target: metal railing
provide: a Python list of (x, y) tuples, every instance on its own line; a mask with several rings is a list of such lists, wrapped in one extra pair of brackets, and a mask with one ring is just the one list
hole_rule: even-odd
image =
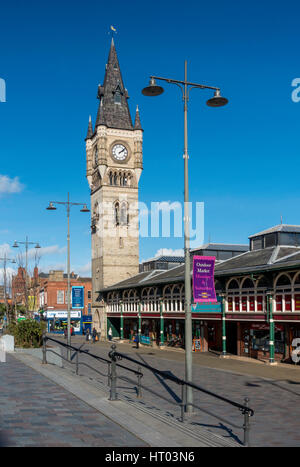
[[(113, 377), (112, 378), (112, 373), (116, 371), (116, 366), (134, 374), (137, 378), (137, 384), (136, 388), (137, 398), (141, 398), (142, 394), (141, 387), (142, 387), (141, 383), (143, 375), (144, 374), (140, 371), (140, 367), (136, 370), (127, 367), (123, 365), (104, 358), (91, 353), (87, 351), (82, 348), (85, 344), (83, 344), (79, 347), (75, 347), (67, 344), (56, 339), (49, 337), (44, 333), (43, 336), (43, 356), (42, 363), (47, 365), (47, 352), (52, 353), (56, 355), (70, 364), (76, 366), (75, 372), (78, 377), (79, 373), (79, 365), (85, 366), (102, 376), (107, 377), (107, 383), (110, 388), (110, 395), (116, 390), (112, 386), (114, 385), (115, 381)], [(52, 349), (47, 347), (47, 341), (50, 341), (60, 345), (65, 348), (71, 350), (75, 352), (75, 363), (70, 360), (62, 355), (57, 353)], [(107, 373), (105, 374), (91, 366), (85, 362), (79, 361), (79, 357), (80, 353), (86, 355), (99, 362), (107, 365)], [(131, 383), (133, 381), (124, 376), (120, 376), (118, 378)], [(116, 399), (111, 399), (111, 395), (109, 400), (114, 400)]]
[[(82, 365), (107, 378), (107, 383), (110, 389), (109, 401), (114, 401), (118, 400), (117, 387), (117, 380), (120, 379), (135, 384), (133, 380), (124, 376), (117, 374), (117, 368), (123, 369), (133, 374), (137, 377), (136, 394), (138, 399), (142, 397), (142, 380), (143, 374), (140, 367), (142, 367), (160, 376), (165, 380), (169, 380), (181, 386), (181, 403), (173, 402), (174, 405), (179, 405), (181, 413), (179, 420), (183, 423), (185, 422), (185, 413), (187, 405), (186, 396), (186, 390), (187, 386), (213, 397), (234, 407), (241, 411), (245, 421), (241, 427), (225, 420), (225, 422), (238, 429), (243, 429), (244, 434), (243, 445), (249, 447), (250, 445), (250, 417), (254, 415), (254, 411), (249, 406), (249, 398), (244, 398), (244, 404), (241, 404), (201, 387), (191, 382), (186, 381), (173, 375), (168, 372), (161, 370), (139, 361), (125, 354), (116, 351), (117, 345), (113, 344), (109, 353), (109, 360), (82, 349), (85, 344), (83, 344), (79, 347), (72, 346), (53, 338), (49, 337), (44, 333), (43, 338), (43, 358), (42, 363), (47, 365), (47, 353), (52, 353), (58, 356), (70, 364), (74, 364), (76, 367), (75, 371), (77, 376), (79, 375), (79, 366)], [(47, 347), (47, 341), (53, 342), (62, 346), (75, 352), (75, 363), (56, 352), (52, 349)], [(79, 360), (79, 354), (83, 354), (99, 362), (107, 365), (107, 374), (103, 373), (85, 362)], [(122, 358), (137, 365), (138, 370), (135, 370), (119, 363)], [(212, 414), (193, 403), (189, 405), (205, 412), (220, 420), (224, 421), (222, 417)], [(169, 402), (165, 397), (149, 389), (149, 387), (143, 387), (148, 390), (158, 397)]]
[[(186, 381), (168, 373), (136, 360), (135, 359), (124, 354), (116, 351), (116, 345), (112, 344), (111, 350), (108, 354), (111, 360), (111, 377), (110, 396), (110, 400), (114, 401), (118, 399), (116, 390), (117, 386), (117, 378), (118, 378), (116, 370), (118, 365), (117, 360), (124, 359), (136, 364), (154, 373), (159, 375), (164, 379), (172, 381), (181, 386), (181, 403), (179, 404), (181, 408), (181, 416), (180, 418), (181, 422), (185, 422), (185, 411), (187, 406), (186, 397), (186, 390), (187, 386), (213, 397), (234, 407), (240, 410), (244, 418), (244, 422), (242, 426), (238, 426), (230, 422), (231, 425), (239, 429), (243, 429), (244, 433), (243, 445), (249, 447), (250, 443), (249, 437), (250, 433), (250, 417), (254, 415), (254, 410), (249, 407), (250, 400), (247, 396), (244, 400), (244, 404), (241, 404), (201, 387), (191, 382)], [(202, 408), (194, 404), (188, 404), (191, 406), (203, 410)], [(221, 421), (221, 417), (217, 417)]]

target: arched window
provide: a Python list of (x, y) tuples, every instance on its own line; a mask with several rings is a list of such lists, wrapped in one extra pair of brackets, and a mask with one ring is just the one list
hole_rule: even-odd
[(115, 224), (118, 226), (120, 223), (120, 207), (118, 202), (116, 202), (114, 208), (114, 212)]
[(114, 173), (114, 177), (113, 182), (114, 180), (114, 185), (117, 185), (118, 184), (118, 180), (117, 173)]
[(128, 225), (129, 218), (128, 211), (128, 206), (126, 202), (123, 202), (121, 206), (120, 215), (120, 221), (121, 225)]
[(110, 185), (113, 185), (113, 176), (112, 172), (110, 172), (109, 177), (109, 181)]

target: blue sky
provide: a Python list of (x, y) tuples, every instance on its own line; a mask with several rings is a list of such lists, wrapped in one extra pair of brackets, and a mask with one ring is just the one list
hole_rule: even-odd
[[(281, 214), (285, 223), (300, 224), (299, 159), (300, 151), (299, 126), (300, 104), (292, 101), (292, 81), (299, 76), (299, 2), (257, 1), (250, 2), (224, 1), (206, 2), (190, 1), (186, 7), (178, 1), (162, 1), (158, 4), (136, 1), (41, 1), (7, 2), (1, 6), (1, 40), (0, 77), (6, 81), (6, 103), (0, 102), (0, 150), (1, 158), (0, 181), (0, 249), (14, 253), (8, 246), (15, 240), (39, 241), (45, 249), (40, 264), (41, 268), (64, 267), (66, 252), (66, 212), (61, 206), (55, 213), (44, 210), (50, 200), (65, 200), (69, 190), (73, 202), (89, 202), (89, 190), (85, 175), (85, 139), (89, 114), (95, 120), (98, 103), (96, 96), (98, 83), (102, 82), (110, 45), (109, 26), (114, 25), (118, 32), (115, 41), (124, 81), (130, 96), (129, 104), (133, 116), (138, 103), (144, 132), (144, 169), (140, 183), (140, 200), (148, 205), (154, 201), (183, 201), (183, 117), (181, 95), (176, 86), (166, 85), (164, 95), (152, 99), (142, 96), (141, 91), (151, 74), (183, 80), (184, 60), (188, 60), (188, 77), (191, 81), (221, 87), (223, 93), (229, 100), (229, 105), (219, 109), (208, 108), (205, 103), (211, 95), (208, 91), (191, 90), (189, 113), (190, 200), (205, 202), (205, 241), (246, 243), (249, 235), (280, 222)], [(71, 217), (71, 267), (84, 275), (89, 272), (90, 250), (90, 218), (73, 207)], [(183, 238), (142, 238), (140, 242), (140, 259), (153, 257), (160, 248), (177, 250), (183, 247)]]

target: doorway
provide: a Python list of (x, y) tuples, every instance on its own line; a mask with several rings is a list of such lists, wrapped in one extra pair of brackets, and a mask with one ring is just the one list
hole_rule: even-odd
[(237, 324), (236, 322), (232, 322), (226, 321), (226, 352), (234, 355), (237, 355)]

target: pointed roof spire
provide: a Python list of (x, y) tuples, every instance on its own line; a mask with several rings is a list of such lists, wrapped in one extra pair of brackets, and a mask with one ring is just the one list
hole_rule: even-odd
[(89, 120), (88, 129), (87, 133), (86, 140), (91, 138), (93, 135), (93, 129), (91, 116), (89, 116)]
[(140, 118), (139, 109), (137, 104), (136, 111), (134, 127), (135, 130), (142, 130), (142, 128)]
[(124, 85), (118, 60), (113, 38), (112, 38), (108, 61), (106, 67), (104, 82), (103, 86), (99, 86), (98, 91), (98, 97), (100, 101), (97, 118), (96, 126), (103, 124), (111, 128), (132, 130), (133, 127), (128, 104), (128, 94)]

